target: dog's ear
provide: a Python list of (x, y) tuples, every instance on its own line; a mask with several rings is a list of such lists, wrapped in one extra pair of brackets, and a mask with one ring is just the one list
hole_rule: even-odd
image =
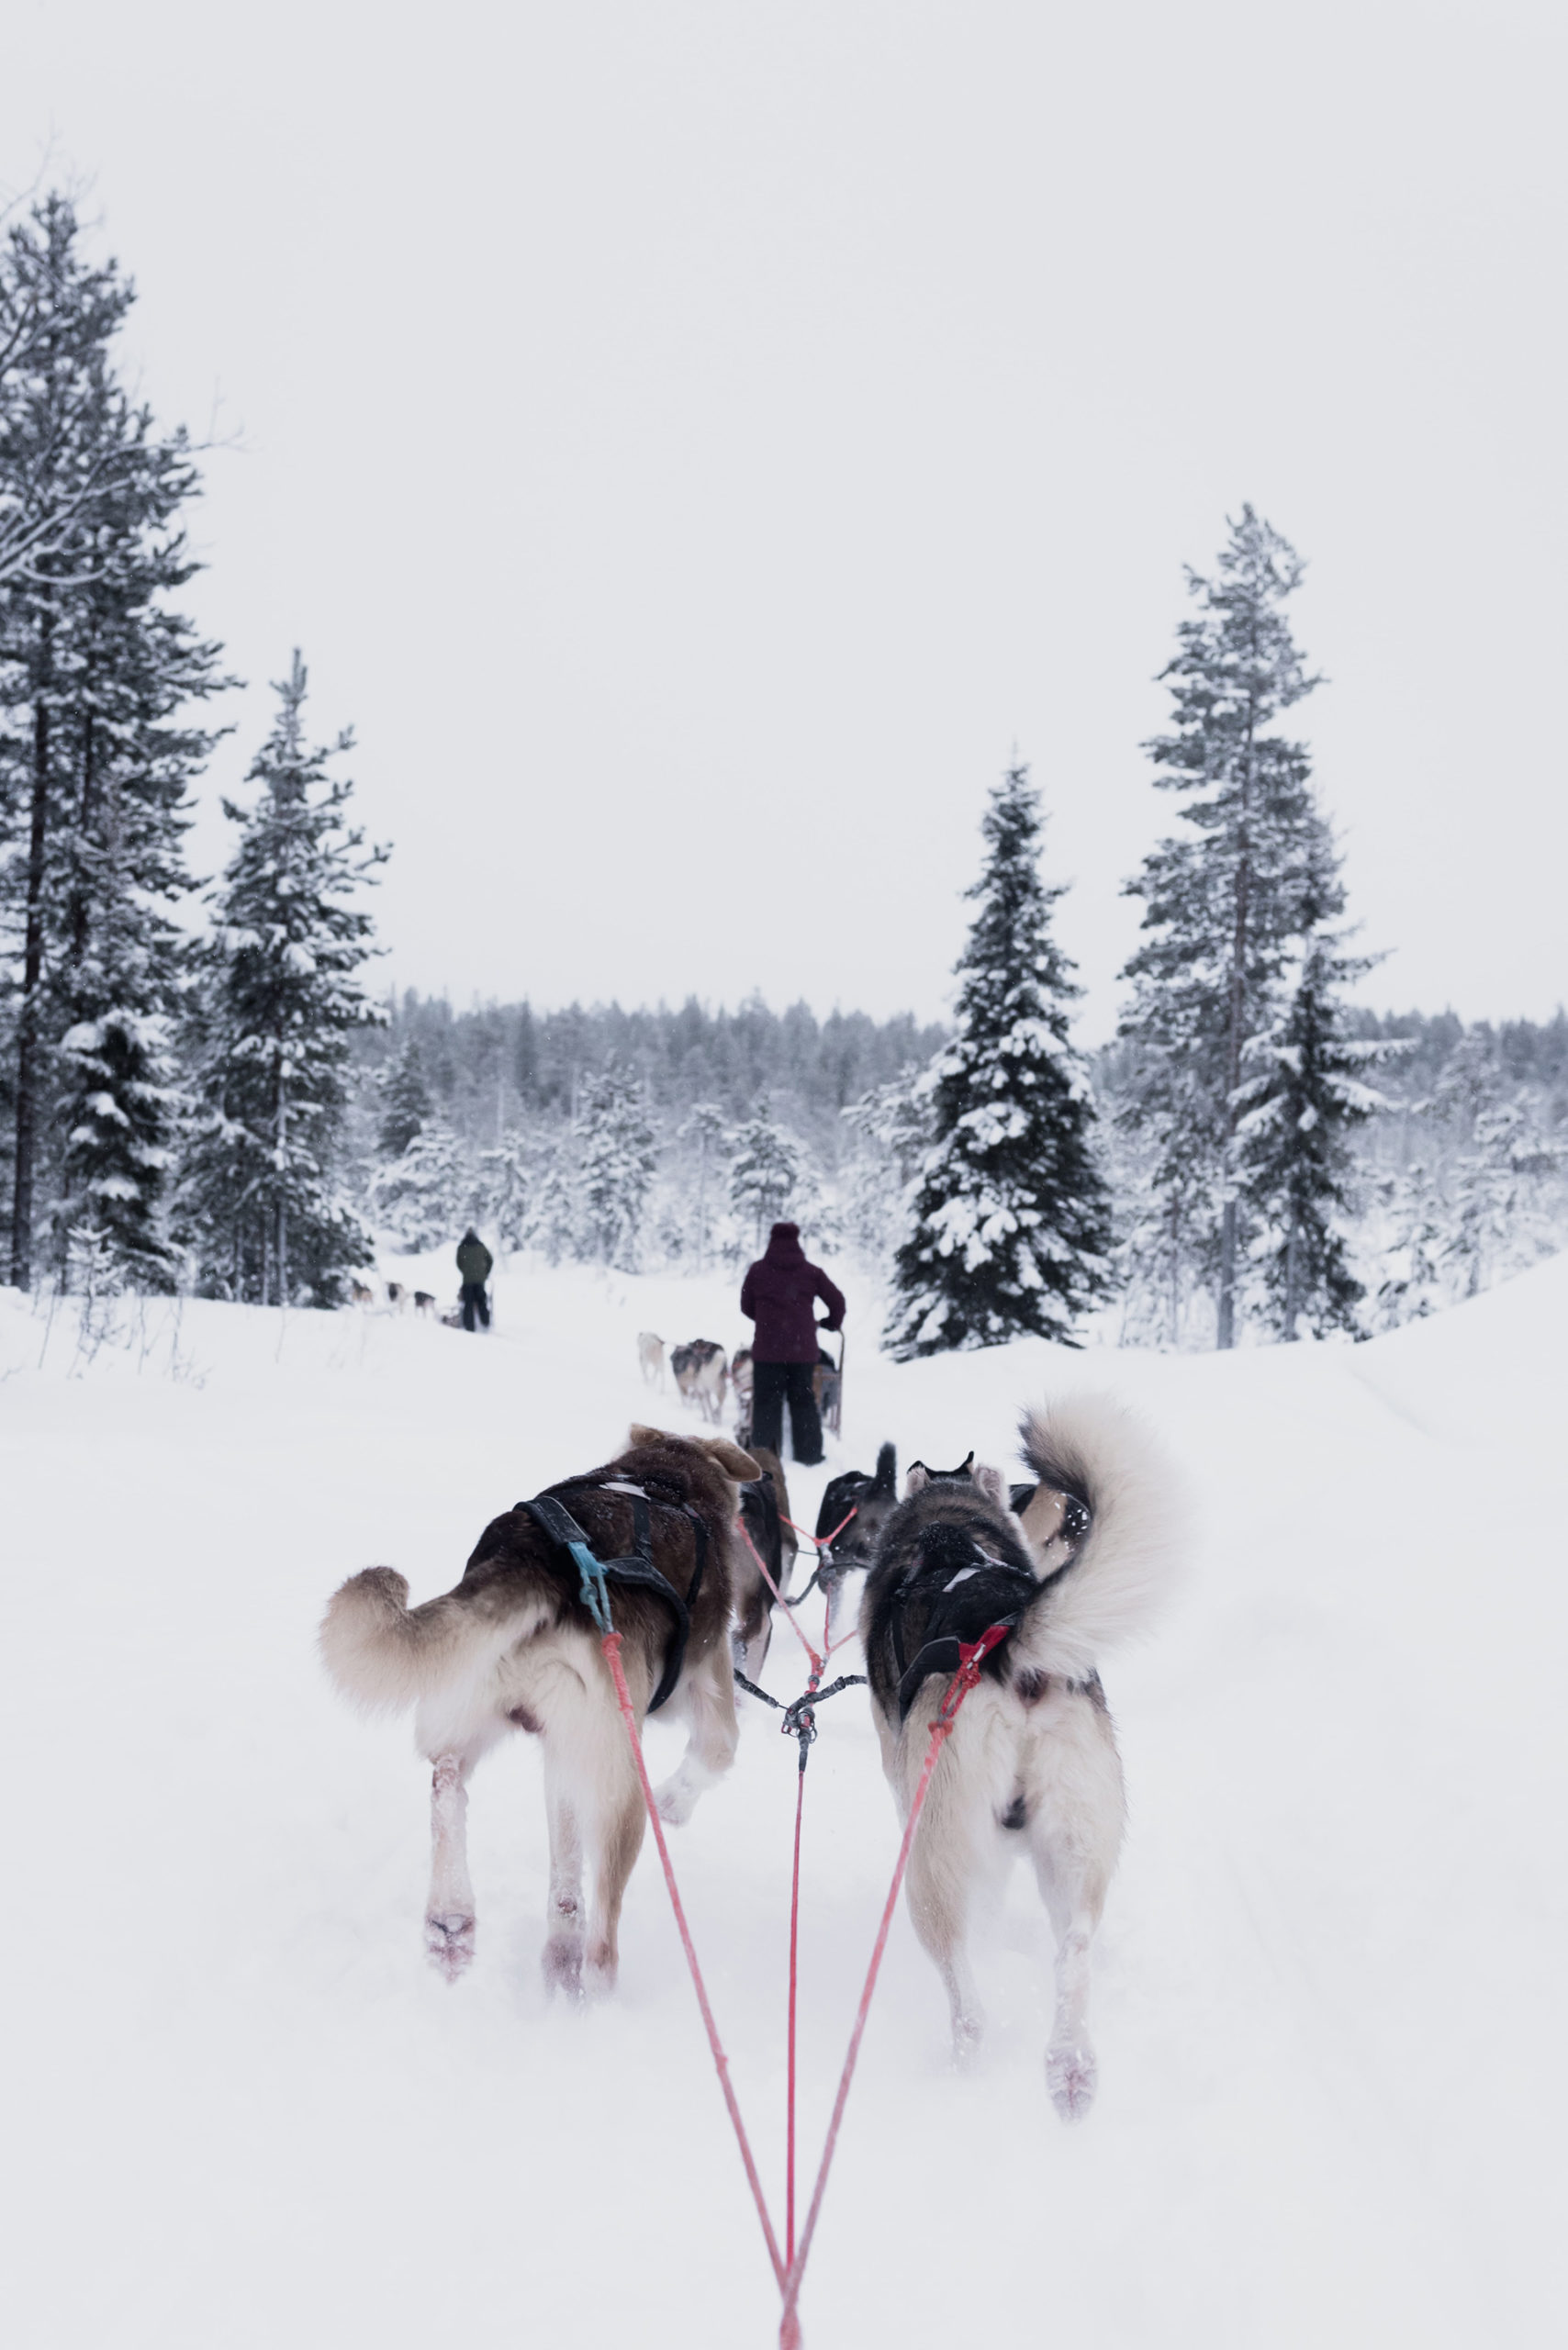
[(879, 1451), (874, 1477), (871, 1482), (871, 1489), (880, 1492), (896, 1493), (897, 1473), (896, 1469), (896, 1447), (890, 1442), (883, 1442)]
[(923, 1491), (929, 1482), (928, 1473), (924, 1463), (918, 1461), (911, 1465), (906, 1476), (905, 1486), (905, 1498), (910, 1497)]
[(662, 1445), (679, 1440), (658, 1429), (640, 1424), (633, 1423), (629, 1431), (629, 1449)]
[(699, 1437), (693, 1440), (731, 1479), (742, 1483), (756, 1482), (763, 1472), (757, 1461), (730, 1440), (722, 1437)]
[(1010, 1498), (1008, 1486), (1000, 1469), (981, 1463), (971, 1470), (971, 1482), (986, 1499), (1004, 1512), (1010, 1511)]

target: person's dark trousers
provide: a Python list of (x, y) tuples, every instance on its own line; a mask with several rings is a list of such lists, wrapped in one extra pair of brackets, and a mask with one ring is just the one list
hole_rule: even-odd
[(818, 1465), (823, 1459), (822, 1427), (812, 1388), (813, 1363), (755, 1363), (751, 1441), (782, 1454), (783, 1405), (789, 1398), (793, 1459), (800, 1465)]
[(464, 1328), (472, 1333), (476, 1327), (475, 1315), (487, 1328), (490, 1321), (490, 1313), (484, 1283), (463, 1283), (460, 1291)]

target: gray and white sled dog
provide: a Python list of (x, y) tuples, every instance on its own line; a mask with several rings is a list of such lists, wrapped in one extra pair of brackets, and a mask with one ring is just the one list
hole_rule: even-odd
[(1086, 2020), (1092, 1947), (1124, 1834), (1125, 1803), (1121, 1761), (1097, 1666), (1103, 1653), (1142, 1631), (1163, 1597), (1180, 1557), (1183, 1515), (1172, 1470), (1137, 1423), (1109, 1399), (1083, 1396), (1025, 1416), (1020, 1433), (1034, 1487), (1009, 1489), (999, 1469), (979, 1466), (942, 1478), (915, 1464), (879, 1541), (862, 1605), (861, 1628), (884, 1767), (902, 1816), (907, 1817), (928, 1749), (935, 1704), (965, 1643), (1013, 1614), (1015, 1628), (987, 1659), (939, 1758), (912, 1852), (906, 1891), (913, 1920), (948, 1991), (955, 2053), (960, 2060), (978, 2043), (983, 2023), (967, 1946), (972, 1910), (1015, 1859), (1028, 1853), (1056, 1939), (1056, 2011), (1047, 2058), (1047, 2087), (1058, 2113), (1075, 2120), (1092, 2104), (1098, 2070)]
[(668, 1361), (683, 1402), (696, 1403), (703, 1416), (715, 1425), (721, 1421), (725, 1396), (727, 1366), (724, 1349), (717, 1342), (700, 1339), (673, 1348)]
[[(468, 1783), (477, 1762), (499, 1740), (521, 1731), (541, 1738), (551, 1856), (543, 1968), (547, 1984), (575, 1994), (614, 1986), (622, 1898), (643, 1841), (645, 1808), (613, 1682), (570, 1553), (521, 1505), (487, 1525), (455, 1589), (410, 1609), (406, 1578), (386, 1566), (353, 1575), (333, 1595), (320, 1630), (320, 1652), (339, 1691), (366, 1711), (415, 1709), (415, 1744), (432, 1767), (432, 1871), (425, 1919), (427, 1953), (452, 1981), (474, 1958), (476, 1918), (465, 1844)], [(729, 1635), (736, 1566), (738, 1484), (757, 1478), (757, 1464), (723, 1437), (680, 1438), (634, 1424), (627, 1449), (601, 1468), (547, 1489), (586, 1535), (596, 1558), (635, 1562), (639, 1579), (610, 1583), (610, 1609), (637, 1724), (667, 1687), (668, 1712), (689, 1729), (687, 1754), (655, 1796), (663, 1818), (684, 1822), (701, 1791), (732, 1765), (738, 1739)], [(591, 1867), (591, 1902), (584, 1908), (584, 1859)], [(646, 1525), (645, 1550), (635, 1560), (639, 1521)]]

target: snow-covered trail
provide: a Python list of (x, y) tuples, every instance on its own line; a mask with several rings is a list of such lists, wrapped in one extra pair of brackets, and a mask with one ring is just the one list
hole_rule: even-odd
[[(677, 2341), (690, 2350), (772, 2344), (776, 2300), (650, 1850), (633, 1880), (617, 2000), (581, 2016), (550, 2006), (538, 1983), (545, 1844), (536, 1755), (521, 1738), (482, 1768), (470, 1813), (481, 1954), (453, 1991), (421, 1960), (427, 1789), (404, 1724), (362, 1725), (327, 1692), (311, 1651), (322, 1602), (342, 1572), (390, 1560), (423, 1595), (448, 1585), (492, 1511), (616, 1449), (632, 1416), (682, 1417), (637, 1380), (633, 1334), (743, 1336), (718, 1286), (561, 1274), (499, 1285), (500, 1326), (485, 1341), (398, 1319), (185, 1308), (180, 1346), (204, 1384), (110, 1346), (85, 1362), (65, 1316), (51, 1332), (0, 1292), (0, 1421), (16, 1926), (8, 1939), (8, 2337), (39, 2350), (111, 2342), (119, 2350)], [(1204, 1516), (1191, 1583), (1159, 1639), (1105, 1672), (1128, 1769), (1134, 1824), (1099, 1951), (1094, 2013), (1103, 2088), (1086, 2125), (1064, 2129), (1044, 2095), (1050, 1938), (1021, 1872), (980, 1966), (992, 2029), (971, 2075), (949, 2073), (940, 1987), (900, 1917), (802, 2304), (810, 2349), (1027, 2329), (1108, 2350), (1549, 2342), (1562, 2333), (1562, 1711), (1568, 1259), (1450, 1315), (1370, 1346), (1179, 1360), (1017, 1348), (900, 1369), (872, 1356), (865, 1311), (853, 1317), (843, 1465), (867, 1465), (884, 1434), (905, 1458), (1010, 1457), (1018, 1404), (1063, 1382), (1108, 1385), (1143, 1408), (1188, 1465)], [(752, 1706), (737, 1766), (674, 1845), (744, 2108), (780, 2200), (785, 1932), (794, 1751)], [(860, 1694), (828, 1707), (810, 1769), (802, 1970), (803, 2144), (814, 2157), (897, 1839)], [(767, 1677), (785, 1695), (800, 1679), (783, 1630)], [(808, 1523), (824, 1472), (791, 1485)]]

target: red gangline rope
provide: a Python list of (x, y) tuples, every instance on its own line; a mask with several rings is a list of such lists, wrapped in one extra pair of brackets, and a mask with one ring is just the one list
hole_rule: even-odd
[(777, 2281), (783, 2289), (788, 2270), (779, 2252), (755, 2161), (729, 2073), (729, 2062), (722, 2045), (678, 1890), (648, 1773), (620, 1653), (621, 1635), (610, 1629), (601, 1639), (601, 1648), (610, 1665), (678, 1930), (692, 1978), (710, 2045)]
[(787, 1525), (804, 1539), (812, 1543), (819, 1552), (829, 1550), (838, 1536), (857, 1514), (859, 1506), (857, 1503), (827, 1537), (820, 1537), (808, 1533), (782, 1513), (779, 1513), (780, 1522)]
[(801, 1831), (805, 1774), (803, 1751), (798, 1774), (790, 1916), (788, 2009), (787, 2164), (786, 2264), (793, 2264), (795, 2244), (798, 1930)]
[(776, 1599), (784, 1608), (785, 1618), (790, 1625), (807, 1653), (812, 1667), (819, 1674), (826, 1660), (818, 1653), (801, 1628), (792, 1609), (784, 1601), (778, 1587), (749, 1533), (743, 1519), (736, 1517), (736, 1526)]
[[(906, 1824), (850, 2039), (810, 2205), (798, 2247), (795, 2239), (797, 1964), (801, 1844), (804, 1781), (803, 1760), (798, 1781), (791, 1900), (789, 2007), (786, 2255), (781, 2256), (673, 1870), (620, 1656), (621, 1636), (610, 1629), (600, 1639), (610, 1670), (677, 1923), (724, 2098), (775, 2275), (783, 2296), (779, 2334), (780, 2350), (800, 2350), (799, 2297), (899, 1892), (941, 1748), (954, 1728), (958, 1711), (978, 1680), (984, 1657), (1006, 1636), (1007, 1627), (994, 1624), (972, 1646), (960, 1645), (960, 1662), (940, 1707)], [(796, 1626), (812, 1666), (810, 1687), (814, 1691), (826, 1662)], [(778, 1590), (743, 1524), (739, 1528), (777, 1598)]]
[(952, 1731), (963, 1702), (977, 1683), (985, 1656), (1006, 1637), (1007, 1627), (993, 1624), (972, 1646), (960, 1645), (960, 1662), (932, 1727), (932, 1737), (907, 1821), (850, 2039), (808, 2213), (798, 2248), (791, 2250), (787, 2276), (782, 2281), (784, 2299), (779, 2334), (780, 2350), (799, 2350), (801, 2337), (797, 2307), (801, 2284), (895, 1908), (914, 1837), (942, 1746)]
[[(796, 2199), (798, 1957), (801, 1857), (804, 1784), (804, 1753), (798, 1778), (791, 1884), (788, 2000), (787, 2061), (786, 2263), (794, 2260)], [(742, 1518), (736, 1518), (737, 1528), (806, 1652), (811, 1666), (806, 1695), (815, 1695), (830, 1656), (857, 1635), (854, 1626), (836, 1641), (831, 1639), (831, 1609), (824, 1598), (823, 1648), (820, 1654), (804, 1632), (793, 1610), (788, 1605)], [(781, 1520), (816, 1547), (820, 1555), (858, 1512), (857, 1504), (826, 1539), (809, 1535), (780, 1513)]]

